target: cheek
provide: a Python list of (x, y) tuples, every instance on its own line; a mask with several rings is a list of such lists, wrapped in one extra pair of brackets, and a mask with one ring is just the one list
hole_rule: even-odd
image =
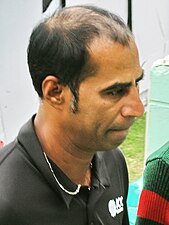
[(99, 132), (105, 130), (114, 124), (118, 123), (118, 120), (120, 120), (121, 114), (122, 103), (121, 101), (114, 103), (113, 101), (102, 99), (101, 97), (97, 98), (93, 98), (92, 95), (90, 99), (89, 97), (88, 100), (79, 102), (79, 111), (78, 115), (82, 124), (87, 128), (92, 130), (99, 130)]

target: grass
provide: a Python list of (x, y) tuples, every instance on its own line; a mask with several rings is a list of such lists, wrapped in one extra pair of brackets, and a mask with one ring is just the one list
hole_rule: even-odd
[(145, 130), (146, 118), (146, 114), (144, 114), (144, 116), (136, 120), (136, 121), (132, 127), (131, 127), (128, 135), (126, 139), (121, 146), (120, 146), (126, 159), (128, 165), (129, 173), (129, 178), (130, 182), (131, 182), (142, 176), (143, 169), (144, 165), (144, 156), (145, 136)]

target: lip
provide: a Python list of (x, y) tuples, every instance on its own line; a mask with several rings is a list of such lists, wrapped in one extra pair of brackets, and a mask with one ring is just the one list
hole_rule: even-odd
[(127, 136), (129, 129), (130, 128), (124, 128), (126, 129), (122, 128), (124, 129), (110, 129), (109, 131), (113, 133), (115, 133), (113, 134), (120, 136), (118, 135), (123, 136)]
[(128, 131), (130, 127), (126, 127), (128, 128), (121, 128), (115, 129), (111, 129), (109, 130), (114, 131), (117, 132), (115, 131), (119, 132), (124, 131)]
[(129, 129), (120, 129), (116, 130), (112, 130), (113, 132), (122, 133), (128, 133)]

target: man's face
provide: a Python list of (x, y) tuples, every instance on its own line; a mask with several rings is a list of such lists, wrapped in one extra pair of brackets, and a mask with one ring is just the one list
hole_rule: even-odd
[[(79, 93), (78, 112), (74, 114), (69, 109), (66, 115), (64, 128), (66, 133), (65, 138), (73, 145), (80, 150), (85, 151), (102, 151), (109, 150), (118, 146), (123, 142), (128, 132), (128, 130), (133, 123), (135, 119), (143, 114), (144, 109), (139, 97), (138, 82), (142, 77), (142, 69), (140, 68), (137, 49), (134, 43), (131, 43), (130, 47), (123, 46), (117, 43), (105, 41), (96, 41), (91, 48), (91, 54), (92, 62), (98, 66), (96, 74), (87, 78), (80, 84)], [(69, 107), (70, 109), (70, 102)]]

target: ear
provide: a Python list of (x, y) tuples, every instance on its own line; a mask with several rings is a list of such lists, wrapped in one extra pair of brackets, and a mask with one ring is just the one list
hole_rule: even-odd
[(61, 83), (60, 85), (59, 79), (57, 77), (50, 75), (48, 76), (43, 80), (42, 85), (43, 99), (44, 99), (51, 103), (49, 104), (55, 105), (59, 105), (63, 103), (64, 101), (63, 91), (64, 87)]

